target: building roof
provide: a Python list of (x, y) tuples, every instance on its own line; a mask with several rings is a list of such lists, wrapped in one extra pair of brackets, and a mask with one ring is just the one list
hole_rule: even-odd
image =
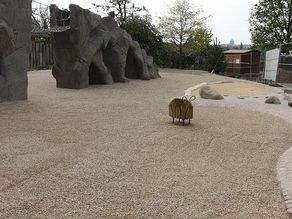
[(45, 29), (33, 23), (32, 25), (32, 29), (31, 32), (34, 33), (49, 33), (49, 30), (47, 29)]
[(32, 36), (45, 37), (49, 37), (50, 35), (50, 33), (55, 32), (62, 32), (67, 30), (70, 29), (70, 26), (60, 26), (52, 27), (49, 29), (45, 29), (35, 24), (32, 24), (32, 31), (31, 29)]
[(45, 29), (33, 23), (32, 26), (32, 28), (31, 33), (33, 37), (49, 37), (50, 35), (50, 31), (47, 29)]
[(257, 52), (261, 52), (258, 50), (254, 49), (251, 49), (247, 50), (228, 50), (223, 52), (226, 54), (243, 54), (255, 51)]
[(51, 32), (63, 32), (71, 28), (69, 27), (71, 26), (54, 26), (56, 27), (52, 27), (48, 30)]

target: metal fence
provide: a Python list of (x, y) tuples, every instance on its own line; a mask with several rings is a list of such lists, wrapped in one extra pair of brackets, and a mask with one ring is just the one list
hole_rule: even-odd
[(292, 43), (288, 43), (278, 46), (280, 47), (266, 52), (265, 69), (265, 73), (264, 77), (267, 81), (268, 80), (280, 83), (292, 83)]
[(257, 55), (257, 56), (250, 52), (251, 53), (241, 54), (233, 54), (228, 56), (230, 57), (226, 60), (227, 62), (226, 71), (226, 75), (232, 77), (240, 78), (244, 78), (248, 80), (252, 80), (254, 81), (259, 80), (263, 77), (264, 65), (264, 54)]
[(282, 44), (280, 47), (280, 54), (278, 66), (277, 77), (277, 81), (280, 83), (292, 83), (292, 43), (288, 43), (286, 44)]

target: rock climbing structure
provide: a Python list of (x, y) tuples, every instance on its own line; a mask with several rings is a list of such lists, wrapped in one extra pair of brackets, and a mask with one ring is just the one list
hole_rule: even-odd
[(29, 56), (31, 41), (31, 0), (1, 0), (0, 3), (0, 101), (9, 100), (22, 100), (27, 99), (27, 73)]
[(124, 82), (128, 79), (144, 79), (148, 80), (160, 77), (158, 73), (157, 66), (153, 62), (153, 58), (147, 55), (145, 50), (141, 49), (139, 43), (133, 40), (127, 32), (119, 27), (113, 17), (102, 17), (87, 10), (83, 9), (76, 5), (70, 4), (70, 11), (62, 11), (55, 5), (51, 5), (50, 9), (51, 19), (51, 28), (58, 28), (64, 31), (54, 32), (54, 64), (52, 73), (57, 82), (57, 87), (62, 88), (80, 89), (88, 87), (89, 84), (109, 84), (115, 82)]

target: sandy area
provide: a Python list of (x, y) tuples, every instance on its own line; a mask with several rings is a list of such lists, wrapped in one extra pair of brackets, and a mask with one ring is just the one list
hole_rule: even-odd
[[(204, 82), (208, 82), (206, 83), (211, 86), (215, 89), (221, 94), (225, 96), (258, 96), (267, 95), (273, 93), (273, 88), (265, 85), (254, 82), (225, 77), (217, 75), (213, 75), (213, 77), (208, 77)], [(192, 70), (187, 71), (183, 71), (175, 69), (162, 69), (162, 72), (169, 73), (189, 74), (193, 74)], [(199, 96), (199, 89), (197, 89), (192, 92), (193, 97), (194, 96)], [(197, 70), (196, 75), (204, 75), (204, 72), (200, 72), (198, 71)], [(198, 84), (193, 84), (191, 87), (192, 87)]]
[[(266, 95), (272, 92), (271, 88), (267, 86), (263, 86), (259, 84), (253, 83), (247, 82), (249, 83), (240, 82), (236, 80), (232, 80), (234, 81), (229, 81), (232, 83), (220, 83), (216, 84), (216, 82), (210, 83), (210, 86), (217, 90), (221, 95), (228, 96), (257, 96)], [(195, 96), (198, 96), (198, 90), (192, 94)]]
[(272, 116), (230, 107), (198, 106), (194, 107), (194, 118), (190, 126), (173, 125), (168, 113), (168, 104), (173, 97), (183, 95), (185, 89), (201, 82), (222, 80), (223, 78), (201, 72), (185, 71), (181, 74), (169, 73), (164, 72), (161, 79), (146, 81), (133, 80), (125, 84), (120, 83), (102, 86), (95, 86), (81, 90), (56, 89), (54, 80), (48, 72), (34, 72), (29, 74), (29, 100), (11, 103), (0, 103), (0, 218), (133, 218), (288, 218), (276, 176), (276, 165), (278, 157), (292, 145), (292, 125)]

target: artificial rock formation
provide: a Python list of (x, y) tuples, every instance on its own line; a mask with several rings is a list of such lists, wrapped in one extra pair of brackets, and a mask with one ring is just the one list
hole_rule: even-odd
[(0, 101), (9, 100), (20, 100), (27, 99), (27, 73), (31, 39), (31, 0), (1, 0), (0, 3)]
[(89, 84), (109, 84), (113, 82), (124, 82), (128, 79), (152, 79), (160, 77), (156, 66), (152, 57), (147, 56), (146, 52), (140, 48), (138, 42), (134, 41), (126, 31), (118, 27), (117, 23), (111, 16), (102, 18), (102, 17), (87, 10), (83, 9), (76, 5), (70, 4), (70, 13), (68, 16), (68, 11), (62, 11), (55, 5), (51, 5), (50, 9), (51, 15), (51, 29), (55, 26), (63, 26), (59, 24), (66, 23), (70, 26), (66, 31), (54, 32), (54, 64), (52, 73), (57, 82), (57, 87), (62, 88), (66, 88), (79, 89), (88, 87)]

